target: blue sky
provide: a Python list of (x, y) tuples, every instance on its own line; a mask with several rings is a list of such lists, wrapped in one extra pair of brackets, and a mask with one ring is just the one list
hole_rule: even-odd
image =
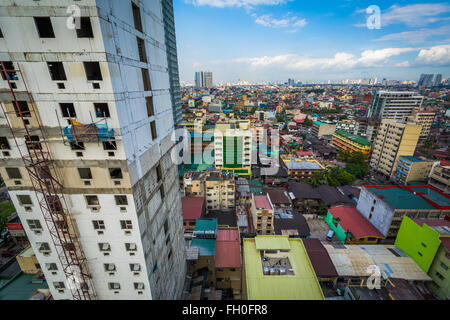
[[(373, 77), (402, 80), (418, 80), (420, 73), (442, 73), (444, 77), (450, 77), (450, 2), (438, 1), (386, 1), (342, 0), (338, 1), (296, 0), (174, 0), (174, 5), (180, 75), (181, 81), (193, 83), (194, 71), (204, 70), (213, 71), (214, 82), (234, 82), (239, 79), (250, 81), (286, 81), (289, 77), (302, 81), (320, 81), (367, 78)], [(380, 10), (380, 28), (376, 28), (373, 10), (367, 14), (366, 8), (375, 4)], [(369, 29), (366, 24), (368, 19), (371, 26), (375, 26)]]

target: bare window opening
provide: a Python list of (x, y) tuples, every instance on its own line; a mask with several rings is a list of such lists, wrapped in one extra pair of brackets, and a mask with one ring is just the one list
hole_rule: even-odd
[(107, 271), (116, 271), (116, 267), (115, 264), (109, 263), (108, 264), (104, 264), (104, 270)]
[(102, 76), (99, 62), (84, 62), (84, 66), (86, 75), (88, 81), (100, 81), (102, 80)]
[(104, 143), (103, 141), (103, 146), (104, 150), (117, 150), (117, 146), (116, 141), (105, 141)]
[(27, 220), (28, 225), (31, 230), (42, 230), (42, 226), (39, 220)]
[(120, 289), (120, 284), (118, 283), (108, 283), (108, 286), (110, 290), (116, 290)]
[(94, 229), (97, 230), (103, 230), (105, 229), (105, 225), (103, 220), (94, 220), (92, 221)]
[(28, 195), (17, 195), (17, 198), (19, 202), (22, 206), (25, 205), (32, 205), (32, 201), (30, 196)]
[(64, 69), (63, 63), (61, 62), (47, 62), (48, 67), (51, 79), (54, 81), (65, 81), (67, 80), (66, 75)]
[(79, 175), (81, 179), (92, 179), (92, 175), (91, 170), (90, 168), (78, 168)]
[(144, 89), (144, 91), (151, 91), (151, 83), (148, 69), (142, 68), (141, 70), (142, 74)]
[(12, 103), (17, 117), (31, 117), (31, 113), (29, 109), (27, 101), (17, 101), (17, 105), (14, 100)]
[(62, 213), (62, 206), (59, 197), (57, 196), (49, 195), (51, 196), (46, 196), (46, 199), (51, 211), (56, 214)]
[(5, 137), (0, 137), (0, 149), (3, 150), (9, 150), (11, 149), (10, 146), (8, 139)]
[(42, 178), (43, 179), (49, 179), (51, 176), (49, 167), (44, 165), (38, 165), (37, 167), (36, 165), (36, 170), (38, 177)]
[(111, 248), (109, 243), (98, 243), (99, 249), (101, 251), (111, 251)]
[(92, 195), (88, 196), (85, 196), (87, 204), (89, 205), (87, 206), (98, 206), (99, 204), (98, 196)]
[(0, 27), (0, 38), (4, 38), (4, 36)]
[(25, 136), (25, 143), (29, 152), (31, 152), (35, 150), (40, 150), (42, 149), (42, 145), (41, 147), (39, 136)]
[(5, 168), (6, 171), (9, 178), (12, 179), (22, 179), (22, 174), (21, 176), (20, 169), (18, 168)]
[(77, 37), (80, 38), (92, 38), (94, 37), (93, 34), (91, 22), (89, 17), (81, 17), (80, 20), (80, 28), (78, 29), (76, 29)]
[(120, 206), (123, 205), (128, 205), (127, 196), (125, 195), (116, 195), (115, 198), (116, 205)]
[(148, 117), (154, 116), (154, 110), (153, 97), (151, 96), (145, 98), (146, 100), (146, 104)]
[(126, 252), (127, 251), (137, 251), (137, 247), (135, 243), (125, 243)]
[(136, 263), (134, 264), (129, 264), (130, 270), (131, 271), (141, 271), (141, 267), (140, 264)]
[(105, 117), (107, 118), (111, 117), (110, 116), (109, 108), (107, 103), (94, 103), (94, 105), (96, 117), (101, 118)]
[(164, 230), (165, 234), (167, 234), (169, 229), (168, 220), (165, 220), (164, 226)]
[(109, 168), (109, 172), (111, 179), (122, 179), (123, 177), (121, 168)]
[(165, 194), (164, 187), (162, 184), (160, 188), (160, 193), (161, 199), (164, 199), (165, 198)]
[(150, 124), (152, 137), (153, 140), (157, 138), (156, 122), (154, 121), (153, 120)]
[(129, 220), (122, 220), (120, 221), (121, 225), (121, 229), (133, 229), (132, 226), (132, 222)]
[(54, 271), (58, 270), (57, 264), (55, 263), (46, 263), (45, 265), (47, 270), (50, 271)]
[(55, 36), (52, 25), (50, 17), (34, 17), (35, 24), (40, 38), (55, 38)]
[(75, 118), (76, 116), (75, 108), (73, 103), (60, 103), (60, 106), (62, 114), (64, 118)]
[(65, 87), (64, 83), (57, 83), (58, 90), (59, 89), (65, 89)]
[(134, 23), (135, 29), (136, 29), (141, 32), (143, 32), (142, 25), (140, 10), (140, 8), (136, 5), (133, 2), (132, 4), (132, 8)]
[(53, 282), (54, 288), (58, 290), (63, 289), (65, 289), (65, 286), (64, 282)]
[(162, 171), (160, 163), (156, 168), (157, 178), (158, 183), (160, 180), (161, 182), (162, 176)]
[(139, 58), (141, 62), (147, 63), (147, 58), (145, 45), (145, 41), (142, 39), (138, 37), (136, 37), (137, 39), (137, 43), (139, 55)]
[(70, 145), (71, 146), (71, 150), (85, 150), (85, 147), (83, 142), (71, 142)]
[(6, 76), (4, 72), (3, 73), (3, 69), (0, 64), (0, 66), (2, 79), (5, 80), (9, 79), (10, 80), (18, 80), (16, 72), (7, 70), (14, 70), (14, 66), (12, 62), (10, 61), (2, 61), (4, 67), (8, 76), (8, 78), (6, 78)]

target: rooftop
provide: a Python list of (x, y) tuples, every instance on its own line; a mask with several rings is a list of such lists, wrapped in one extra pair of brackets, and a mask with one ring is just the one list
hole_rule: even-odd
[[(258, 236), (255, 238), (245, 238), (243, 244), (245, 267), (245, 278), (247, 289), (248, 300), (324, 300), (324, 296), (305, 249), (300, 239), (289, 239), (288, 236)], [(289, 266), (294, 270), (294, 274), (288, 275), (265, 275), (264, 273), (261, 253), (259, 249), (261, 245), (259, 238), (261, 238), (263, 243), (262, 247), (267, 247), (279, 249), (278, 246), (290, 251), (282, 253), (288, 256)]]
[(318, 277), (338, 277), (338, 274), (334, 265), (327, 251), (319, 239), (302, 239), (303, 243), (308, 255), (311, 262), (314, 268), (315, 272)]
[(363, 145), (367, 145), (367, 146), (371, 145), (371, 142), (364, 138), (360, 136), (348, 133), (348, 132), (341, 130), (336, 130), (335, 134), (342, 136), (356, 143)]
[(201, 219), (197, 219), (195, 225), (194, 233), (197, 231), (201, 232), (204, 231), (212, 231), (216, 232), (217, 230), (217, 219), (215, 218), (199, 218)]
[(272, 206), (267, 196), (268, 195), (254, 195), (254, 197), (253, 197), (256, 209), (273, 210)]
[(190, 248), (198, 248), (198, 256), (215, 256), (215, 253), (216, 239), (215, 239), (214, 239), (192, 238), (192, 239), (190, 243)]
[(201, 217), (201, 215), (203, 211), (204, 202), (204, 198), (202, 197), (182, 197), (181, 199), (182, 203), (182, 207), (183, 219), (186, 220), (195, 220)]
[(48, 289), (47, 283), (45, 279), (41, 279), (37, 281), (32, 279), (37, 275), (33, 274), (28, 274), (20, 273), (11, 279), (3, 285), (0, 289), (0, 300), (28, 300), (35, 291), (39, 289)]
[(340, 219), (339, 224), (345, 232), (350, 232), (355, 238), (368, 237), (373, 237), (384, 238), (384, 235), (379, 232), (358, 210), (352, 207), (341, 206), (335, 207), (328, 210), (334, 219)]
[(293, 170), (321, 170), (325, 168), (317, 161), (315, 160), (305, 160), (297, 158), (292, 157), (288, 157), (284, 159), (283, 158), (283, 162), (288, 169)]
[(216, 249), (215, 266), (218, 268), (241, 268), (241, 259), (240, 248), (239, 233), (238, 229), (224, 229), (218, 231), (216, 242)]
[(423, 162), (424, 160), (419, 159), (412, 156), (399, 156), (402, 158), (407, 160), (411, 162)]
[(387, 203), (391, 208), (396, 209), (450, 209), (450, 196), (446, 195), (434, 188), (428, 185), (420, 186), (400, 186), (392, 185), (390, 186), (363, 186), (369, 191), (375, 194), (380, 199)]

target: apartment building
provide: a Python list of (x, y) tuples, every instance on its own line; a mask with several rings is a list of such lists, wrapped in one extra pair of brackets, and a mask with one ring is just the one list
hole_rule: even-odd
[(405, 121), (384, 119), (381, 124), (375, 141), (372, 148), (372, 155), (370, 161), (370, 166), (372, 170), (388, 177), (391, 177), (397, 165), (398, 158), (401, 156), (413, 156), (421, 131), (421, 126), (415, 123)]
[(294, 157), (284, 156), (280, 159), (282, 159), (282, 165), (287, 169), (288, 177), (297, 180), (302, 180), (309, 179), (315, 172), (319, 172), (325, 170), (325, 167), (318, 161), (314, 159), (305, 159)]
[(357, 135), (354, 135), (342, 130), (337, 130), (333, 135), (332, 140), (330, 144), (335, 150), (349, 150), (352, 152), (361, 152), (366, 155), (370, 155), (371, 146), (371, 142)]
[(435, 166), (432, 171), (430, 176), (429, 183), (432, 186), (447, 194), (450, 194), (450, 162), (448, 161), (441, 161), (439, 165)]
[(361, 190), (358, 202), (356, 209), (389, 241), (393, 241), (396, 237), (404, 216), (414, 219), (443, 219), (450, 214), (450, 197), (442, 193), (438, 190), (426, 185), (418, 186), (364, 186)]
[(412, 182), (425, 182), (427, 181), (434, 163), (433, 161), (421, 160), (411, 156), (400, 156), (398, 160), (396, 168), (392, 176), (392, 180), (397, 183), (406, 185)]
[(216, 123), (214, 135), (214, 148), (215, 164), (216, 170), (223, 170), (230, 171), (240, 176), (250, 177), (251, 173), (252, 155), (252, 132), (250, 129), (250, 120), (229, 120), (231, 121)]
[[(136, 1), (86, 0), (55, 3), (26, 0), (18, 2), (4, 1), (0, 4), (0, 59), (8, 70), (0, 80), (0, 104), (3, 112), (0, 121), (1, 140), (6, 143), (2, 151), (0, 173), (5, 182), (31, 245), (41, 266), (54, 299), (176, 299), (181, 296), (186, 268), (180, 196), (178, 190), (177, 169), (170, 157), (174, 144), (171, 137), (174, 127), (174, 114), (171, 99), (163, 8), (161, 1)], [(73, 28), (67, 26), (69, 4), (78, 6), (81, 13), (80, 23)]]
[(266, 195), (252, 195), (252, 201), (250, 210), (256, 234), (263, 235), (269, 235), (274, 234), (274, 209), (269, 197)]
[(195, 72), (195, 82), (196, 88), (212, 88), (213, 86), (213, 79), (212, 72), (202, 71), (198, 71), (200, 72)]
[(313, 121), (313, 124), (311, 128), (311, 134), (315, 137), (319, 139), (324, 138), (322, 137), (327, 136), (331, 137), (335, 132), (336, 128), (336, 124), (332, 124), (326, 123), (319, 121)]
[(411, 115), (421, 107), (424, 97), (415, 92), (393, 91), (376, 91), (372, 98), (372, 103), (369, 110), (368, 117), (380, 120), (385, 119), (390, 119), (401, 120)]
[(430, 133), (431, 128), (433, 124), (434, 120), (436, 114), (434, 112), (424, 110), (418, 111), (415, 116), (415, 122), (423, 127), (422, 128), (420, 135), (419, 140), (426, 140), (428, 137)]
[(197, 196), (205, 198), (206, 208), (208, 210), (234, 210), (235, 206), (235, 180), (234, 176), (231, 172), (221, 171), (211, 171), (207, 172), (186, 172), (183, 178), (184, 190), (185, 196)]

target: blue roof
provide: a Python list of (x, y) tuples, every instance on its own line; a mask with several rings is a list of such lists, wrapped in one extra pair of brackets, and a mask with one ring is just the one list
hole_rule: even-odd
[(401, 156), (401, 158), (405, 159), (411, 162), (421, 162), (424, 160), (421, 160), (412, 156)]
[(194, 231), (216, 231), (217, 229), (217, 218), (201, 218), (196, 220)]
[(192, 238), (190, 246), (191, 248), (195, 247), (199, 249), (198, 253), (200, 257), (201, 256), (215, 256), (215, 245), (216, 239), (215, 239), (214, 239)]

